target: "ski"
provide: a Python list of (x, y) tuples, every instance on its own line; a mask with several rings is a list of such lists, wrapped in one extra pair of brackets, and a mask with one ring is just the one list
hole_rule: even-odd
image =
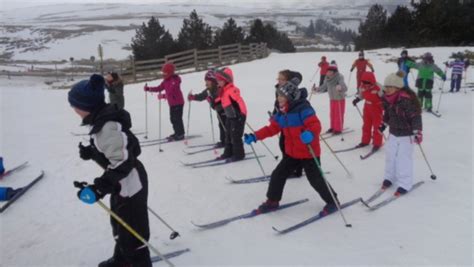
[(193, 155), (201, 153), (210, 151), (219, 149), (220, 148), (209, 147), (211, 148), (206, 148), (194, 151), (189, 151), (183, 150), (184, 153), (188, 155)]
[(343, 132), (339, 134), (338, 134), (322, 135), (321, 138), (328, 139), (332, 138), (333, 137), (337, 137), (343, 135), (341, 134), (345, 134), (350, 133), (356, 131), (352, 129), (348, 129), (350, 130), (343, 130)]
[[(184, 141), (184, 139), (182, 140), (170, 140), (166, 138), (162, 140), (160, 139), (153, 141), (147, 142), (145, 141), (140, 143), (140, 146), (143, 147), (154, 146), (162, 144), (172, 143), (182, 141)], [(189, 135), (191, 136), (187, 137), (187, 140), (197, 138), (202, 137), (202, 135)]]
[(213, 146), (217, 145), (215, 143), (212, 143), (208, 144), (204, 144), (192, 145), (188, 145), (187, 148), (201, 148), (206, 147)]
[[(229, 161), (223, 161), (213, 162), (206, 164), (193, 165), (190, 167), (195, 168), (199, 168), (212, 167), (224, 165), (228, 164), (237, 163), (247, 160), (253, 159), (257, 158), (254, 156), (249, 156), (251, 157), (246, 157), (243, 159), (237, 161), (233, 161), (227, 162)], [(259, 158), (265, 157), (265, 155), (258, 155), (258, 159)]]
[[(224, 178), (230, 182), (230, 183), (235, 184), (246, 184), (263, 182), (270, 181), (271, 176), (263, 176), (252, 178), (251, 178), (236, 180), (228, 176), (227, 176)], [(301, 176), (297, 176), (293, 174), (289, 176), (288, 179), (295, 179), (303, 177), (303, 175)], [(324, 172), (324, 174), (328, 174), (331, 172)]]
[[(173, 258), (181, 255), (185, 253), (190, 251), (190, 249), (186, 248), (188, 249), (185, 249), (179, 250), (164, 254), (163, 256), (167, 259)], [(158, 256), (153, 256), (155, 257), (151, 257), (151, 261), (154, 262), (158, 262), (163, 260), (162, 258)]]
[(169, 139), (167, 138), (162, 138), (160, 139), (152, 139), (142, 140), (138, 141), (141, 143), (139, 144), (145, 144), (159, 142), (166, 141)]
[(351, 151), (361, 148), (366, 147), (364, 146), (357, 146), (353, 147), (345, 149), (335, 150), (334, 153), (348, 152)]
[(433, 111), (429, 111), (427, 112), (439, 118), (442, 116), (440, 113)]
[(14, 167), (14, 168), (7, 170), (2, 174), (0, 176), (0, 180), (20, 170), (24, 169), (28, 165), (28, 161), (25, 162), (19, 165)]
[[(78, 133), (72, 132), (70, 133), (74, 136), (87, 136), (90, 134), (88, 133)], [(141, 132), (131, 132), (135, 135), (143, 135), (146, 133), (143, 131)]]
[(12, 204), (17, 200), (27, 191), (35, 184), (40, 180), (42, 179), (44, 175), (44, 171), (41, 171), (41, 172), (34, 180), (24, 187), (18, 192), (0, 208), (0, 213), (2, 213), (4, 211)]
[[(398, 195), (394, 194), (389, 197), (375, 205), (371, 206), (367, 203), (363, 201), (362, 202), (365, 206), (369, 208), (370, 211), (373, 211), (378, 209), (392, 202), (397, 199), (403, 195)], [(422, 185), (425, 182), (421, 181), (413, 185), (412, 189), (405, 194), (405, 195)]]
[[(333, 136), (333, 133), (331, 132), (326, 132), (322, 134), (319, 135), (324, 138), (328, 137)], [(345, 128), (342, 130), (343, 133), (347, 132), (351, 130), (350, 128)]]
[(258, 213), (257, 210), (252, 210), (251, 212), (232, 217), (214, 222), (206, 224), (197, 224), (191, 221), (192, 224), (197, 227), (203, 229), (210, 229), (222, 226), (234, 221), (251, 218), (256, 216), (273, 212), (288, 208), (297, 205), (304, 203), (308, 201), (308, 199), (302, 199), (297, 201), (288, 203), (281, 205), (276, 209), (275, 210), (264, 213)]
[(373, 201), (382, 195), (386, 190), (386, 188), (382, 188), (382, 187), (380, 188), (371, 196), (366, 200), (361, 199), (361, 201), (364, 205), (368, 206), (367, 204), (371, 203)]
[[(319, 220), (326, 217), (331, 214), (339, 212), (336, 209), (334, 212), (326, 214), (318, 213), (318, 214), (292, 226), (282, 230), (277, 229), (275, 226), (271, 228), (279, 234), (285, 234), (291, 232), (309, 224)], [(340, 206), (341, 210), (355, 204), (362, 200), (360, 199), (362, 198), (357, 198), (355, 199), (350, 201), (342, 204)]]
[(363, 160), (367, 159), (368, 158), (372, 155), (378, 151), (380, 150), (378, 149), (372, 149), (371, 151), (364, 155), (360, 155), (360, 159)]
[[(202, 161), (187, 163), (181, 161), (179, 162), (185, 166), (190, 167), (194, 166), (199, 165), (210, 163), (224, 161), (227, 159), (212, 158), (214, 159), (211, 159)], [(245, 155), (249, 155), (252, 153), (245, 153)]]

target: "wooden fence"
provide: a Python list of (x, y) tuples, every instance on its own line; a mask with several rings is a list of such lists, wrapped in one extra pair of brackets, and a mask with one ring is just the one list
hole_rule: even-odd
[(186, 73), (205, 70), (210, 68), (233, 64), (240, 62), (245, 62), (261, 58), (267, 57), (269, 53), (267, 47), (266, 43), (252, 43), (248, 45), (235, 44), (220, 46), (214, 49), (202, 50), (193, 49), (173, 54), (168, 55), (160, 59), (137, 61), (133, 59), (127, 62), (122, 62), (120, 68), (121, 76), (125, 83), (133, 83), (147, 81), (162, 78), (161, 71), (162, 66), (167, 62), (171, 62), (175, 64), (177, 73)]

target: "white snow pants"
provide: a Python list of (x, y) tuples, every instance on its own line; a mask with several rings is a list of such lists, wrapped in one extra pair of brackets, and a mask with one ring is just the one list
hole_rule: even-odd
[(386, 149), (385, 170), (384, 174), (384, 178), (392, 182), (392, 184), (399, 186), (408, 191), (412, 188), (413, 182), (413, 151), (416, 144), (412, 142), (413, 136), (404, 136), (398, 137), (390, 134), (388, 140), (387, 144), (385, 144)]

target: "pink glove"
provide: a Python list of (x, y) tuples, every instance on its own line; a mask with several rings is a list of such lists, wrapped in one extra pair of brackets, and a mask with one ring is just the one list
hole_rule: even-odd
[(157, 98), (160, 100), (166, 100), (166, 95), (164, 94), (158, 94)]
[(423, 140), (423, 135), (421, 131), (416, 130), (414, 131), (414, 135), (415, 143), (417, 144), (421, 144)]
[(149, 88), (146, 84), (144, 87), (144, 91), (149, 91)]
[(189, 94), (188, 97), (188, 101), (192, 101), (195, 100), (195, 96), (191, 94)]

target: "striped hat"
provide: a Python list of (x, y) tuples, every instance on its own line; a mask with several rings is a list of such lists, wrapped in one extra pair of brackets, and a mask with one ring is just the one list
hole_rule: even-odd
[(215, 77), (217, 81), (224, 81), (228, 83), (233, 83), (233, 73), (231, 69), (226, 67), (227, 68), (220, 69), (215, 72)]

